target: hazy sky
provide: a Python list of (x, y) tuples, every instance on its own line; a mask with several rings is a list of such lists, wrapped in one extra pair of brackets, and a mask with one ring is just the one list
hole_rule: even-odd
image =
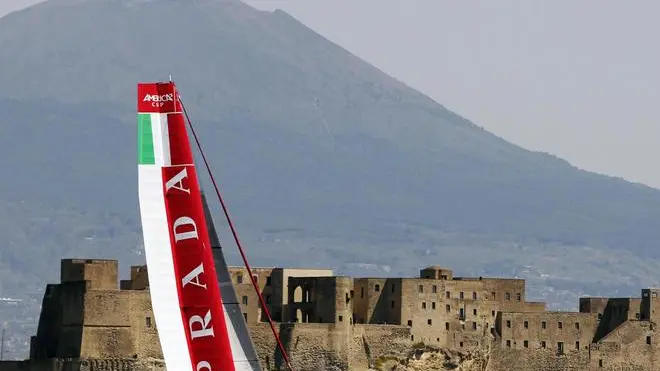
[[(653, 0), (620, 1), (612, 0), (493, 1), (393, 0), (246, 0), (249, 4), (262, 9), (281, 8), (324, 36), (388, 73), (427, 94), (450, 109), (508, 140), (527, 148), (546, 151), (567, 159), (576, 166), (660, 187), (660, 168), (655, 161), (660, 158), (660, 105), (653, 108), (660, 100), (660, 52), (658, 46), (660, 2)], [(0, 0), (0, 13), (31, 3), (38, 0)]]

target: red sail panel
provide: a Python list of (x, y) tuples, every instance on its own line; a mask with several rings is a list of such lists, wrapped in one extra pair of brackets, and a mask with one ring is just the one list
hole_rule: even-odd
[[(170, 235), (182, 317), (186, 332), (192, 363), (197, 371), (234, 370), (234, 364), (226, 326), (221, 297), (218, 285), (202, 202), (199, 184), (194, 166), (163, 167), (163, 184)], [(175, 137), (182, 140), (188, 136), (184, 133), (178, 133)]]

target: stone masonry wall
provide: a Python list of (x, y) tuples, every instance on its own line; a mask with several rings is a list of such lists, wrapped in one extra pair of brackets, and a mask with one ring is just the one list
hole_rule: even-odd
[(411, 334), (411, 329), (406, 326), (382, 325), (368, 325), (358, 324), (353, 327), (353, 338), (350, 345), (350, 354), (349, 365), (351, 371), (362, 371), (367, 370), (375, 365), (379, 360), (389, 356), (401, 356), (407, 353), (412, 347)]
[[(349, 353), (347, 345), (350, 335), (345, 326), (330, 324), (300, 323), (289, 323), (285, 324), (277, 324), (279, 334), (292, 363), (294, 368), (299, 371), (345, 370), (348, 366)], [(275, 370), (285, 368), (270, 328), (266, 322), (248, 325), (257, 352), (264, 370)]]
[(485, 371), (585, 371), (589, 370), (589, 357), (588, 352), (574, 352), (559, 356), (554, 351), (547, 349), (507, 349), (500, 347), (493, 347), (490, 353), (488, 365)]

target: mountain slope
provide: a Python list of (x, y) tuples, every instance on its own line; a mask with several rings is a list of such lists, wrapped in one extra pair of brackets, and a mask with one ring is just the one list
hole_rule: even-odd
[[(293, 264), (303, 250), (312, 249), (298, 264), (323, 263), (359, 274), (363, 262), (387, 267), (389, 274), (412, 274), (416, 266), (431, 262), (457, 265), (459, 273), (517, 274), (523, 270), (569, 278), (570, 286), (581, 280), (593, 284), (617, 274), (630, 287), (646, 283), (655, 267), (643, 259), (659, 257), (654, 243), (660, 238), (660, 192), (649, 187), (579, 170), (555, 156), (528, 151), (498, 138), (326, 40), (283, 12), (261, 12), (237, 1), (189, 0), (53, 0), (0, 18), (0, 155), (5, 161), (0, 189), (0, 205), (23, 205), (30, 216), (57, 217), (52, 210), (69, 210), (72, 229), (56, 224), (38, 233), (52, 235), (50, 258), (84, 250), (86, 237), (72, 232), (74, 225), (86, 223), (134, 242), (107, 239), (108, 249), (125, 260), (139, 259), (135, 117), (135, 82), (161, 79), (174, 75), (240, 228), (252, 245), (251, 255), (265, 264)], [(0, 272), (27, 272), (23, 280), (55, 279), (56, 268), (29, 265), (44, 244), (30, 232), (19, 238), (13, 229), (0, 224), (0, 237), (26, 250), (0, 261)], [(30, 231), (30, 217), (18, 219), (21, 230)], [(544, 259), (560, 251), (567, 259)], [(569, 265), (570, 258), (594, 269)], [(611, 261), (608, 254), (621, 254), (623, 261)]]

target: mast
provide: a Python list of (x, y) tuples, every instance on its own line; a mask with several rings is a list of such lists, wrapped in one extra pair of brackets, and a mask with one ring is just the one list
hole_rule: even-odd
[(249, 341), (246, 325), (236, 326), (233, 317), (241, 314), (235, 295), (225, 303), (219, 286), (201, 193), (181, 106), (174, 82), (138, 84), (138, 164), (139, 202), (153, 311), (167, 370), (220, 371), (261, 371), (252, 344), (241, 340), (245, 335)]

